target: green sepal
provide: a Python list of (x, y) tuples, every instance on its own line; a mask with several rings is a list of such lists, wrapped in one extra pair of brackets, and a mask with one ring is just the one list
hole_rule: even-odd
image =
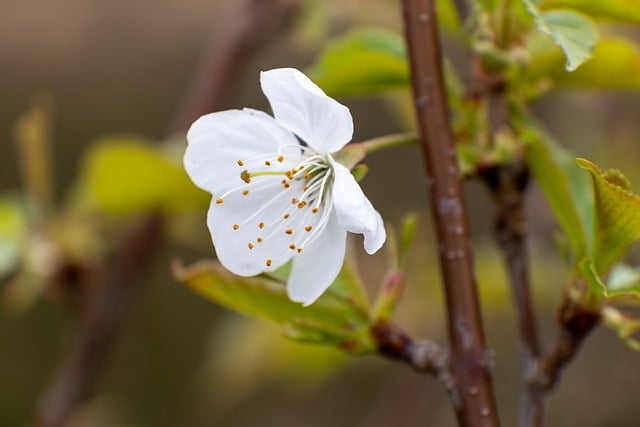
[(174, 276), (200, 295), (214, 302), (237, 312), (253, 317), (274, 322), (280, 325), (285, 336), (297, 341), (336, 346), (354, 353), (366, 353), (374, 350), (374, 344), (369, 333), (369, 323), (368, 312), (363, 310), (356, 298), (348, 298), (333, 286), (308, 308), (289, 300), (286, 293), (285, 283), (274, 277), (263, 276), (253, 277), (240, 277), (233, 275), (216, 262), (210, 261), (203, 261), (185, 268), (175, 263), (173, 267)]

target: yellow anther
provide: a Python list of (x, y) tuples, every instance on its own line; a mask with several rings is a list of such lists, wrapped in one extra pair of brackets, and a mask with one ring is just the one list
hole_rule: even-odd
[(291, 203), (291, 204), (295, 204), (299, 202), (298, 199), (294, 198), (292, 198)]
[(285, 232), (286, 234), (291, 235), (293, 232), (293, 230), (291, 229), (286, 229)]
[(266, 266), (268, 267), (272, 265), (272, 261), (271, 259), (267, 259), (266, 262)]
[(278, 156), (277, 160), (280, 162), (283, 162), (284, 158), (284, 157), (285, 156), (282, 155)]
[(241, 178), (244, 182), (249, 183), (251, 182), (251, 174), (247, 171), (249, 170), (243, 170), (240, 175)]
[(237, 162), (238, 166), (243, 166), (244, 164), (242, 160), (238, 160)]
[(268, 161), (265, 161), (265, 165), (267, 166), (271, 166), (271, 165), (270, 161), (266, 160)]
[(306, 201), (302, 201), (298, 203), (297, 206), (300, 209), (304, 207), (304, 205), (305, 207), (307, 203)]
[(313, 227), (310, 225), (306, 225), (308, 226), (304, 226), (306, 227), (304, 228), (306, 232), (310, 232), (311, 231)]
[(283, 215), (284, 219), (287, 219), (291, 216), (289, 215), (291, 214), (287, 213)]
[(221, 204), (225, 201), (221, 198), (217, 198), (219, 199), (216, 199), (216, 204)]
[(249, 190), (247, 189), (243, 191), (242, 194), (246, 196), (247, 195), (249, 194)]
[(299, 253), (302, 252), (302, 248), (297, 248), (297, 252)]
[(248, 247), (251, 251), (254, 247), (255, 246), (251, 243), (248, 243)]
[(296, 249), (295, 244), (290, 244), (289, 247), (291, 250), (295, 250)]
[(233, 227), (234, 230), (238, 230), (240, 226), (238, 224), (234, 224)]
[(319, 209), (318, 207), (314, 207), (312, 210), (312, 213), (316, 213), (320, 210)]
[(310, 174), (309, 173), (305, 173), (303, 176), (304, 179), (307, 180), (310, 178)]
[(259, 224), (259, 228), (261, 229), (264, 228), (264, 222), (260, 222)]
[(262, 243), (263, 241), (264, 240), (260, 237), (258, 237), (257, 240), (258, 243)]

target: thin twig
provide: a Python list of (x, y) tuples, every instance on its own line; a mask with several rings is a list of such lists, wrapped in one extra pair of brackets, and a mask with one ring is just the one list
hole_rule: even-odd
[(547, 394), (552, 391), (558, 382), (562, 373), (570, 361), (574, 358), (585, 339), (599, 323), (601, 319), (601, 315), (598, 311), (594, 311), (574, 302), (570, 297), (566, 296), (560, 309), (558, 318), (560, 330), (551, 347), (539, 361), (537, 368), (532, 374), (529, 379), (531, 385), (539, 394)]
[[(45, 390), (38, 410), (36, 426), (45, 427), (64, 427), (80, 405), (86, 401), (104, 366), (126, 313), (140, 287), (140, 276), (145, 265), (151, 257), (161, 236), (158, 215), (150, 214), (123, 239), (120, 249), (115, 256), (116, 261), (103, 276), (97, 279), (96, 293), (91, 301), (84, 301), (86, 314), (65, 358), (61, 362), (51, 382)], [(237, 14), (229, 20), (234, 26), (228, 37), (207, 51), (199, 73), (182, 107), (176, 115), (169, 129), (169, 134), (184, 131), (195, 118), (222, 106), (228, 89), (236, 78), (248, 50), (255, 49), (288, 28), (293, 19), (293, 1), (275, 0), (246, 0), (240, 4)]]
[(138, 290), (144, 269), (148, 264), (160, 238), (161, 218), (156, 214), (136, 226), (122, 242), (115, 261), (110, 265), (110, 270), (101, 276), (91, 300), (86, 300), (77, 336), (67, 355), (62, 361), (52, 382), (48, 388), (41, 403), (37, 425), (41, 427), (65, 427), (75, 410), (86, 398), (103, 368), (111, 346), (122, 324), (122, 319)]
[(524, 208), (524, 194), (529, 178), (528, 167), (522, 162), (516, 162), (512, 164), (495, 166), (481, 172), (481, 176), (493, 195), (497, 208), (495, 227), (496, 237), (505, 260), (513, 295), (517, 316), (519, 345), (521, 354), (521, 375), (522, 385), (519, 418), (519, 427), (542, 426), (544, 418), (544, 398), (528, 380), (537, 367), (540, 350), (535, 311), (531, 297), (531, 289), (529, 271), (529, 257), (526, 245), (526, 220)]
[(453, 379), (451, 394), (458, 421), (461, 426), (495, 426), (499, 424), (490, 371), (491, 359), (484, 337), (468, 231), (466, 213), (459, 176), (455, 149), (441, 67), (441, 57), (434, 0), (403, 0), (404, 20), (421, 141), (430, 183), (432, 211), (436, 225), (440, 254), (440, 261), (444, 282), (448, 319), (448, 330), (451, 347), (450, 367)]

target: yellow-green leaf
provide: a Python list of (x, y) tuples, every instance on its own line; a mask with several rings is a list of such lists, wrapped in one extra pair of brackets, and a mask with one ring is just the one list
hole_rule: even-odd
[(620, 172), (615, 171), (603, 172), (594, 164), (584, 159), (578, 159), (578, 164), (591, 174), (595, 204), (596, 225), (595, 236), (594, 259), (598, 273), (603, 274), (615, 263), (622, 259), (626, 254), (631, 244), (640, 238), (640, 197), (629, 190), (625, 185), (621, 185)]
[(616, 22), (635, 23), (640, 23), (640, 0), (541, 0), (540, 5), (541, 9), (556, 8), (569, 8), (577, 10), (594, 18), (595, 19), (608, 20)]
[(363, 310), (357, 298), (346, 297), (344, 293), (331, 288), (310, 306), (305, 307), (288, 299), (284, 283), (273, 277), (262, 276), (254, 277), (240, 277), (233, 275), (216, 262), (204, 261), (185, 268), (179, 265), (174, 265), (174, 276), (197, 293), (216, 303), (243, 314), (280, 324), (285, 334), (294, 340), (333, 345), (359, 353), (373, 350), (373, 345), (369, 332), (368, 312)]
[(599, 40), (591, 59), (573, 73), (566, 72), (563, 67), (564, 61), (563, 55), (560, 49), (550, 44), (534, 40), (530, 50), (531, 58), (526, 70), (527, 77), (531, 82), (541, 78), (551, 78), (557, 87), (570, 87), (596, 89), (640, 90), (640, 50), (637, 44), (630, 40), (620, 37), (609, 37)]
[(374, 94), (397, 89), (407, 89), (409, 81), (409, 75), (403, 38), (398, 34), (387, 30), (370, 28), (355, 30), (329, 43), (326, 48), (310, 71), (310, 77), (331, 96)]
[(158, 210), (175, 211), (189, 208), (206, 206), (210, 197), (192, 184), (182, 166), (181, 162), (173, 160), (162, 152), (159, 147), (146, 139), (133, 136), (116, 136), (101, 139), (92, 145), (84, 160), (82, 176), (82, 181), (90, 199), (100, 209), (115, 213), (127, 213), (141, 211)]
[(0, 200), (0, 279), (15, 268), (19, 261), (20, 257), (20, 251), (26, 231), (27, 226), (25, 216), (25, 212), (22, 205), (18, 200), (9, 197), (5, 197)]

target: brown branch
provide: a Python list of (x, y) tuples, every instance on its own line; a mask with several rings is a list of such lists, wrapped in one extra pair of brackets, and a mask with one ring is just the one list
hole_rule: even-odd
[(136, 226), (122, 242), (115, 260), (110, 266), (110, 270), (100, 277), (90, 300), (85, 300), (85, 305), (79, 324), (76, 338), (44, 395), (40, 405), (39, 416), (36, 425), (43, 427), (65, 427), (76, 409), (86, 398), (103, 368), (111, 346), (120, 328), (124, 316), (139, 286), (143, 273), (151, 258), (160, 236), (161, 220), (158, 215), (153, 215)]
[[(103, 276), (97, 279), (96, 293), (90, 301), (83, 301), (86, 311), (78, 331), (74, 337), (66, 357), (62, 359), (52, 380), (45, 390), (38, 409), (36, 426), (45, 427), (62, 427), (68, 425), (71, 416), (88, 397), (107, 361), (108, 356), (127, 311), (140, 287), (140, 278), (161, 236), (158, 215), (150, 214), (122, 240), (122, 244), (115, 256), (116, 261)], [(207, 51), (199, 73), (182, 107), (176, 115), (169, 129), (169, 134), (185, 130), (194, 119), (221, 106), (249, 51), (254, 50), (288, 28), (288, 23), (292, 22), (294, 2), (281, 0), (246, 0), (240, 4), (236, 16), (232, 16), (229, 21), (234, 25), (226, 38)]]
[[(237, 80), (239, 71), (254, 52), (277, 34), (288, 28), (293, 21), (297, 11), (297, 0), (246, 0), (239, 2), (232, 2), (234, 10), (230, 11), (230, 21), (234, 24), (219, 39), (217, 33), (212, 37), (190, 86), (168, 129), (169, 134), (184, 131), (196, 119), (201, 115), (221, 108), (221, 100), (225, 99), (233, 86), (231, 83)], [(209, 52), (215, 52), (214, 56)]]
[(431, 205), (436, 226), (448, 313), (448, 330), (451, 346), (452, 400), (460, 426), (498, 426), (498, 417), (490, 372), (491, 359), (484, 337), (469, 239), (465, 207), (461, 188), (441, 66), (441, 56), (434, 4), (434, 0), (403, 0), (404, 20), (421, 141), (430, 184)]
[(585, 339), (598, 324), (601, 319), (600, 313), (584, 307), (565, 296), (563, 303), (559, 311), (559, 317), (560, 331), (548, 352), (540, 360), (536, 369), (530, 377), (529, 382), (536, 392), (542, 394), (547, 394), (552, 391), (558, 382), (562, 373), (570, 361), (574, 358)]
[(519, 161), (512, 164), (495, 166), (481, 172), (480, 176), (489, 187), (497, 207), (495, 226), (496, 239), (504, 256), (517, 314), (519, 344), (521, 355), (521, 375), (522, 385), (519, 418), (519, 427), (542, 426), (544, 418), (544, 397), (528, 380), (537, 367), (540, 350), (535, 311), (531, 297), (531, 289), (529, 271), (529, 257), (526, 245), (526, 218), (524, 210), (524, 195), (529, 178), (527, 165)]

